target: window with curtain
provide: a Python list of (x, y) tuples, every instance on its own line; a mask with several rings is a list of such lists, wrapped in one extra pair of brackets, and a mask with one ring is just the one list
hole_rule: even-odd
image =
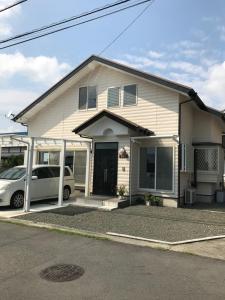
[(112, 88), (108, 88), (108, 93), (107, 106), (110, 107), (115, 107), (119, 106), (120, 102), (120, 88), (118, 87), (110, 87)]
[(140, 147), (140, 158), (139, 181), (139, 187), (146, 189), (171, 191), (173, 188), (173, 147)]
[(97, 98), (96, 86), (89, 86), (87, 87), (80, 87), (79, 90), (79, 109), (82, 110), (94, 108), (96, 108)]

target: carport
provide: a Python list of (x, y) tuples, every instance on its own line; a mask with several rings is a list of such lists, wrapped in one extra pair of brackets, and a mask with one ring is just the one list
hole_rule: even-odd
[(84, 145), (87, 149), (86, 169), (85, 186), (85, 197), (88, 197), (90, 194), (89, 186), (90, 174), (90, 157), (92, 141), (87, 139), (83, 140), (64, 139), (43, 137), (32, 137), (26, 136), (26, 137), (18, 135), (11, 134), (9, 135), (4, 135), (0, 137), (0, 162), (1, 160), (1, 148), (3, 147), (22, 146), (26, 145), (27, 149), (25, 156), (24, 162), (26, 166), (26, 174), (24, 200), (24, 211), (29, 213), (30, 209), (30, 201), (31, 197), (30, 193), (30, 189), (32, 178), (32, 171), (33, 165), (36, 160), (36, 147), (48, 145), (49, 146), (55, 146), (57, 145), (60, 149), (60, 174), (59, 181), (58, 204), (59, 207), (63, 206), (63, 199), (64, 179), (65, 157), (67, 146), (70, 145), (76, 146), (77, 145)]

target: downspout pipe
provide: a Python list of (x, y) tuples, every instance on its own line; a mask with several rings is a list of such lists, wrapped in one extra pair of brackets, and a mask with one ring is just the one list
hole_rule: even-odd
[(181, 179), (180, 169), (181, 171), (181, 144), (182, 146), (181, 139), (181, 129), (182, 111), (182, 105), (192, 102), (195, 99), (193, 98), (197, 95), (192, 95), (195, 96), (187, 100), (179, 103), (179, 112), (178, 129), (179, 142), (178, 147), (178, 207), (181, 207), (181, 200), (180, 195), (181, 189), (180, 185)]

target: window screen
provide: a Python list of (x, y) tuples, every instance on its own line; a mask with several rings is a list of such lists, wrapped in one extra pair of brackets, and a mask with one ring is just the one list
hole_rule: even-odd
[(123, 100), (124, 106), (132, 105), (136, 104), (137, 94), (137, 86), (135, 85), (126, 85), (128, 86), (124, 86), (124, 102)]
[(109, 88), (108, 91), (108, 107), (114, 107), (119, 106), (120, 96), (120, 88), (118, 87), (112, 87), (114, 88)]
[(76, 185), (82, 184), (81, 185), (85, 184), (86, 168), (86, 151), (75, 151), (75, 158), (74, 173), (75, 181)]
[(83, 87), (79, 88), (79, 109), (86, 109), (87, 101), (87, 87)]
[(172, 190), (173, 174), (173, 148), (171, 147), (158, 147), (157, 150), (157, 166), (156, 185), (156, 189), (159, 190)]
[(217, 171), (218, 169), (218, 150), (214, 148), (206, 148), (202, 149), (197, 149), (197, 169), (201, 171)]

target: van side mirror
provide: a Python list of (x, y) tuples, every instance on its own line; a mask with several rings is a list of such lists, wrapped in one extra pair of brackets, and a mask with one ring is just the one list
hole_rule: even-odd
[(32, 176), (32, 180), (37, 180), (38, 178), (38, 176)]

